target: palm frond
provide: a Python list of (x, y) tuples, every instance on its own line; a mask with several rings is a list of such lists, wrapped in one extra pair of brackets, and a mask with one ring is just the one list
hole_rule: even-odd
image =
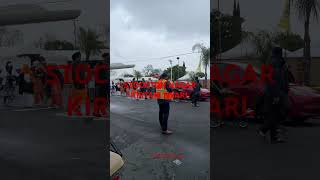
[(299, 19), (303, 20), (304, 21), (312, 15), (312, 17), (318, 21), (318, 17), (320, 8), (320, 4), (319, 4), (318, 0), (297, 0), (293, 3), (295, 3), (295, 9), (297, 10)]

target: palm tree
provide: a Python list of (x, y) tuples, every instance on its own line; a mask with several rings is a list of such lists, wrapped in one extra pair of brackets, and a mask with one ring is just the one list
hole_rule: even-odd
[(310, 68), (311, 60), (310, 41), (311, 43), (310, 36), (310, 21), (311, 17), (316, 18), (314, 19), (318, 20), (318, 15), (320, 8), (320, 6), (318, 0), (294, 0), (295, 8), (298, 13), (298, 16), (300, 20), (304, 22), (304, 48), (305, 68), (304, 74), (305, 78), (305, 81), (306, 85), (310, 85)]
[(101, 52), (102, 51), (100, 50), (105, 48), (104, 42), (99, 40), (99, 35), (94, 31), (90, 29), (85, 30), (84, 28), (80, 27), (79, 32), (80, 50), (85, 53), (86, 60), (89, 60), (90, 56)]
[(203, 45), (203, 44), (198, 43), (196, 44), (192, 47), (193, 52), (194, 51), (198, 50), (201, 54), (200, 56), (200, 60), (199, 64), (202, 64), (203, 68), (204, 66), (205, 72), (205, 80), (207, 80), (207, 69), (209, 65), (210, 61), (210, 48)]
[(269, 60), (271, 56), (272, 48), (272, 44), (274, 39), (274, 35), (267, 31), (261, 30), (256, 33), (250, 33), (250, 32), (247, 34), (251, 41), (252, 41), (256, 54), (261, 62), (264, 63), (268, 63)]

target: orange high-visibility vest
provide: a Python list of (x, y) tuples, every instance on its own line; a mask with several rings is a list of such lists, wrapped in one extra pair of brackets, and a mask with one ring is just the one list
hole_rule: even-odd
[(157, 98), (160, 99), (172, 100), (173, 98), (173, 94), (168, 92), (166, 89), (166, 86), (167, 80), (159, 80), (156, 85), (156, 88)]

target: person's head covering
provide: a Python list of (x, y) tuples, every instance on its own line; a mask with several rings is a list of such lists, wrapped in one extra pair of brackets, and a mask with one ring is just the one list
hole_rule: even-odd
[(104, 59), (108, 57), (109, 57), (109, 53), (103, 53), (102, 55), (102, 59), (103, 57)]
[(285, 63), (285, 61), (283, 57), (282, 58), (283, 51), (282, 53), (282, 48), (280, 47), (274, 47), (272, 50), (272, 62), (273, 66), (281, 68), (279, 67), (282, 67)]
[(160, 75), (160, 79), (164, 79), (168, 77), (168, 74), (167, 73), (163, 73)]
[(272, 57), (275, 57), (282, 58), (282, 48), (280, 47), (274, 47), (272, 50)]
[(12, 61), (7, 61), (6, 63), (6, 67), (5, 68), (7, 72), (11, 74), (13, 69)]
[(72, 57), (73, 62), (74, 61), (79, 60), (80, 57), (81, 59), (81, 53), (79, 52), (77, 52), (73, 54)]

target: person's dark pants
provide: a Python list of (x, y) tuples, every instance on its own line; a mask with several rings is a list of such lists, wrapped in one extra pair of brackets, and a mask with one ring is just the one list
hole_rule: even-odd
[(198, 97), (198, 93), (194, 93), (192, 96), (192, 104), (195, 106), (197, 106)]
[(266, 132), (270, 131), (270, 136), (271, 140), (275, 140), (278, 136), (278, 132), (277, 131), (279, 127), (281, 121), (284, 117), (283, 118), (283, 114), (281, 111), (283, 108), (281, 104), (272, 104), (272, 102), (267, 102), (266, 107), (267, 108), (265, 118), (264, 123), (260, 128), (260, 130), (264, 133), (268, 133)]
[(161, 126), (162, 130), (162, 131), (166, 131), (167, 129), (168, 120), (169, 116), (170, 108), (170, 104), (168, 102), (164, 102), (164, 103), (159, 104), (159, 122)]
[[(96, 90), (95, 95), (94, 97), (97, 98), (105, 98), (107, 100), (107, 104), (106, 105), (108, 109), (109, 96), (110, 94), (108, 92), (107, 86), (103, 85), (99, 86), (96, 86), (95, 89)], [(97, 112), (98, 114), (95, 115), (103, 115), (102, 113), (102, 109), (101, 111)]]

